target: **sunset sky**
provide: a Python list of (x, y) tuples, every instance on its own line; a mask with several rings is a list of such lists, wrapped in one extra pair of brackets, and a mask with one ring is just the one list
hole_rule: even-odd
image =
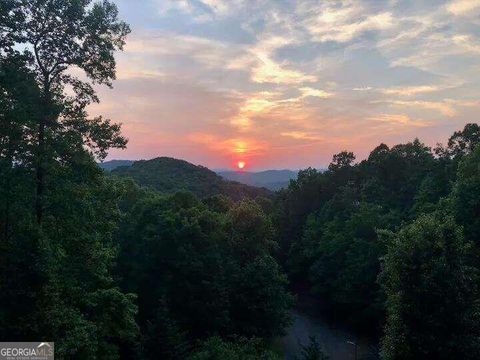
[(117, 55), (118, 73), (113, 89), (99, 88), (101, 103), (90, 108), (91, 115), (101, 114), (123, 124), (123, 132), (130, 140), (128, 150), (111, 152), (110, 159), (146, 159), (159, 156), (171, 156), (213, 168), (231, 168), (240, 161), (245, 161), (247, 169), (323, 167), (328, 164), (333, 154), (346, 149), (353, 151), (360, 160), (382, 141), (390, 145), (418, 137), (429, 145), (445, 141), (451, 133), (468, 122), (478, 122), (480, 106), (480, 0), (377, 1), (197, 0), (116, 0), (122, 18), (130, 24), (132, 29), (124, 52)]

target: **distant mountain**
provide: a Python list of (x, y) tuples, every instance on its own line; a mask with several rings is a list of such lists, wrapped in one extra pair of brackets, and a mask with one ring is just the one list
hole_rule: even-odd
[(98, 163), (99, 166), (103, 169), (107, 171), (111, 171), (119, 167), (124, 166), (130, 166), (135, 162), (132, 160), (109, 160), (111, 161), (106, 161), (102, 163)]
[(237, 200), (245, 197), (270, 196), (271, 192), (264, 188), (255, 187), (224, 179), (206, 167), (194, 165), (186, 161), (165, 157), (160, 157), (150, 160), (142, 160), (133, 162), (130, 166), (124, 166), (118, 167), (111, 171), (112, 175), (131, 178), (140, 185), (151, 187), (159, 191), (167, 193), (172, 193), (181, 190), (188, 190), (200, 197), (206, 197), (218, 194), (223, 194), (231, 197), (232, 199)]
[(274, 191), (288, 186), (291, 179), (297, 179), (298, 171), (286, 170), (266, 170), (268, 171), (255, 172), (233, 171), (218, 171), (217, 173), (224, 178), (228, 180), (234, 181), (253, 186), (264, 187)]

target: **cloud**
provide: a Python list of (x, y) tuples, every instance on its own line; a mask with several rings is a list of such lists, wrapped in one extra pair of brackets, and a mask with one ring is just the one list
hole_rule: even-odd
[(393, 95), (406, 96), (408, 97), (413, 96), (418, 94), (427, 93), (438, 91), (442, 88), (441, 87), (434, 85), (422, 85), (418, 86), (415, 86), (397, 87), (382, 89), (381, 92), (388, 95)]
[(230, 124), (242, 131), (246, 131), (250, 129), (252, 125), (252, 117), (253, 117), (259, 114), (265, 113), (277, 105), (277, 103), (271, 99), (276, 95), (275, 94), (268, 92), (260, 92), (246, 97), (243, 102), (240, 106), (237, 114), (230, 119)]
[(305, 97), (311, 97), (328, 98), (332, 97), (334, 94), (323, 90), (307, 87), (303, 87), (299, 89), (303, 95), (300, 96)]
[(189, 15), (194, 22), (200, 23), (213, 21), (218, 17), (223, 17), (227, 16), (244, 4), (244, 0), (167, 0), (155, 0), (155, 1), (159, 14), (168, 17), (169, 12), (176, 11)]
[(206, 5), (216, 13), (224, 14), (227, 13), (230, 8), (229, 5), (233, 3), (233, 1), (227, 2), (229, 1), (221, 0), (203, 0), (200, 2)]
[(334, 41), (342, 43), (350, 41), (368, 31), (378, 31), (388, 29), (394, 26), (395, 22), (392, 13), (388, 11), (384, 12), (369, 13), (361, 1), (354, 2), (344, 1), (342, 2), (324, 2), (321, 4), (314, 3), (309, 5), (299, 6), (299, 12), (304, 18), (303, 22), (307, 30), (316, 41)]
[(288, 132), (283, 132), (282, 131), (281, 136), (288, 137), (298, 140), (305, 140), (320, 141), (325, 139), (325, 137), (323, 136), (318, 135), (305, 132), (301, 131), (290, 131)]
[(480, 8), (480, 2), (477, 0), (454, 0), (447, 4), (447, 10), (457, 16), (459, 16), (471, 14), (472, 11), (477, 9)]
[(469, 35), (461, 34), (463, 35), (454, 35), (452, 39), (455, 44), (461, 47), (467, 51), (475, 53), (480, 53), (480, 43), (478, 39), (474, 39), (473, 36)]
[[(145, 155), (169, 153), (204, 160), (206, 165), (220, 163), (243, 148), (255, 152), (265, 161), (276, 161), (282, 165), (287, 159), (298, 166), (309, 161), (320, 161), (345, 147), (361, 153), (368, 146), (384, 140), (384, 133), (399, 141), (417, 133), (435, 142), (452, 130), (471, 120), (480, 99), (480, 68), (478, 64), (480, 37), (478, 30), (478, 1), (449, 0), (440, 5), (433, 1), (419, 2), (396, 0), (381, 2), (369, 0), (301, 1), (247, 0), (144, 0), (133, 6), (130, 0), (118, 0), (122, 18), (135, 25), (127, 41), (126, 51), (118, 54), (118, 79), (113, 90), (100, 91), (103, 102), (94, 110), (125, 124), (125, 135), (131, 139), (129, 151)], [(300, 158), (291, 145), (307, 144), (313, 156), (306, 153)]]
[(304, 96), (288, 98), (284, 98), (282, 92), (274, 92), (264, 91), (246, 95), (246, 96), (238, 110), (238, 113), (230, 119), (230, 124), (232, 125), (241, 131), (247, 131), (252, 129), (253, 125), (253, 119), (260, 117), (264, 118), (278, 116), (287, 112), (294, 113), (303, 111), (298, 103), (302, 100)]
[[(384, 101), (386, 103), (390, 104), (396, 107), (422, 108), (424, 109), (435, 110), (446, 116), (451, 117), (457, 115), (457, 111), (449, 103), (441, 101), (426, 101), (416, 100), (408, 101), (394, 100), (392, 101)], [(383, 101), (377, 101), (380, 103)]]
[(295, 40), (284, 36), (279, 36), (267, 34), (267, 36), (263, 36), (262, 39), (249, 49), (250, 55), (254, 64), (251, 69), (251, 77), (252, 81), (259, 83), (292, 84), (297, 84), (307, 82), (312, 82), (316, 81), (316, 76), (312, 75), (308, 75), (298, 70), (290, 68), (288, 63), (281, 64), (273, 59), (273, 55), (276, 50), (282, 47), (295, 43)]
[(430, 126), (431, 122), (427, 120), (419, 119), (411, 119), (408, 115), (404, 114), (380, 114), (367, 118), (370, 120), (378, 122), (387, 123), (391, 125), (397, 125), (415, 127), (423, 127)]
[(202, 132), (189, 134), (188, 139), (193, 142), (200, 144), (206, 147), (211, 151), (220, 152), (225, 155), (231, 156), (240, 155), (245, 157), (258, 155), (268, 150), (268, 146), (265, 142), (250, 138), (230, 138), (224, 139), (217, 135), (208, 133), (203, 133)]
[(316, 81), (316, 77), (312, 75), (307, 75), (299, 71), (287, 69), (274, 61), (266, 54), (257, 53), (258, 61), (257, 66), (253, 68), (252, 81), (260, 83), (292, 84)]
[(480, 107), (480, 100), (475, 100), (455, 99), (445, 99), (445, 102), (456, 106), (467, 107)]
[(137, 32), (128, 39), (125, 51), (127, 55), (131, 55), (134, 59), (140, 57), (145, 60), (148, 56), (151, 60), (157, 60), (157, 63), (152, 65), (158, 65), (166, 62), (169, 58), (182, 56), (189, 59), (197, 62), (203, 66), (210, 68), (223, 68), (225, 65), (225, 59), (234, 58), (241, 52), (241, 49), (232, 49), (220, 41), (197, 36), (178, 34), (167, 31), (151, 31)]
[(167, 12), (173, 10), (178, 10), (186, 12), (192, 12), (193, 8), (189, 0), (156, 0), (155, 3), (157, 7), (158, 12), (162, 15), (166, 15)]
[(369, 91), (373, 89), (372, 87), (368, 86), (365, 86), (361, 87), (356, 87), (351, 90), (355, 91)]

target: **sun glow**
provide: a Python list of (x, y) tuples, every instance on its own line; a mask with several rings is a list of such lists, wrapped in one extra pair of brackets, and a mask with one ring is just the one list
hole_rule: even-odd
[(242, 170), (243, 169), (245, 168), (246, 164), (244, 161), (238, 161), (237, 165), (238, 169)]

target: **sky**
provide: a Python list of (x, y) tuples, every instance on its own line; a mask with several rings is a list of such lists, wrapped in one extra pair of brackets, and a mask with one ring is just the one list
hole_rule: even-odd
[(410, 141), (417, 137), (430, 146), (446, 141), (451, 134), (469, 122), (477, 122), (480, 108), (480, 0), (390, 0), (323, 1), (309, 0), (115, 0), (122, 18), (133, 28), (123, 52), (117, 54), (117, 77), (113, 89), (97, 88), (102, 103), (90, 107), (91, 115), (101, 115), (123, 124), (123, 133), (129, 140), (128, 149), (111, 151), (109, 159), (147, 159), (159, 156), (171, 156), (213, 168), (234, 168), (243, 160), (246, 169), (325, 167), (330, 162), (332, 155), (344, 150), (354, 151), (358, 161), (368, 156), (369, 152), (382, 142), (390, 145)]

